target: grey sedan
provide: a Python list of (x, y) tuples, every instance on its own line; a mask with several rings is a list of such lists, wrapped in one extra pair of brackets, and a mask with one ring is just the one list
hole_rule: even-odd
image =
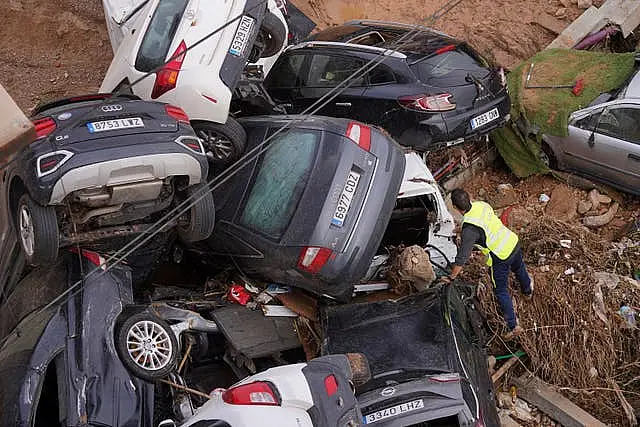
[(543, 134), (543, 159), (549, 167), (570, 171), (608, 184), (629, 193), (640, 195), (640, 72), (637, 72), (623, 87), (614, 93), (601, 94), (589, 107), (570, 114), (568, 125), (568, 136), (562, 137)]

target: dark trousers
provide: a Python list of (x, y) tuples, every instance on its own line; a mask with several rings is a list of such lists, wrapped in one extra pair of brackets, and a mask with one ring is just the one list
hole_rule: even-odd
[(508, 279), (510, 270), (514, 272), (520, 285), (521, 292), (526, 295), (531, 293), (531, 280), (523, 260), (522, 250), (519, 244), (507, 260), (501, 260), (492, 255), (492, 265), (490, 273), (494, 288), (494, 292), (503, 313), (503, 316), (509, 328), (512, 329), (516, 327), (517, 323), (510, 294), (508, 288)]

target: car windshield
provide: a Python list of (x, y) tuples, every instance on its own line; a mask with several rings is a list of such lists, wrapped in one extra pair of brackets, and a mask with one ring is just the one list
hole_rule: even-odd
[(489, 71), (476, 59), (467, 53), (458, 48), (456, 50), (448, 51), (441, 54), (429, 56), (424, 59), (419, 59), (409, 66), (421, 82), (427, 82), (432, 79), (454, 76), (459, 76), (463, 77), (472, 72), (477, 77), (482, 79)]
[(162, 0), (158, 4), (143, 39), (136, 58), (135, 67), (138, 71), (147, 72), (153, 70), (163, 64), (167, 55), (177, 30), (183, 14), (189, 0)]
[(242, 212), (240, 222), (246, 227), (277, 240), (281, 238), (284, 233), (296, 210), (312, 170), (320, 136), (319, 132), (307, 131), (291, 131), (282, 136), (275, 138), (265, 153)]

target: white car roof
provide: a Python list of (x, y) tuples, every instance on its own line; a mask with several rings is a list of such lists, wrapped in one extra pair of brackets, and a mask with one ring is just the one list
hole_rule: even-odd
[(420, 195), (436, 193), (439, 191), (437, 184), (431, 172), (423, 161), (419, 154), (415, 152), (409, 152), (405, 154), (406, 165), (403, 180), (399, 192), (398, 198), (414, 197)]
[(622, 98), (640, 98), (640, 72), (639, 70), (631, 80), (625, 90), (624, 97)]
[(103, 0), (104, 7), (109, 16), (109, 18), (113, 19), (116, 23), (120, 24), (124, 18), (128, 15), (137, 7), (147, 0)]

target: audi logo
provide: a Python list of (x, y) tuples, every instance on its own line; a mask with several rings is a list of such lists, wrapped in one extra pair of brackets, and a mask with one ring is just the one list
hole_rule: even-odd
[(110, 105), (106, 105), (101, 107), (102, 111), (107, 112), (113, 112), (120, 111), (123, 109), (122, 105), (116, 104), (112, 104)]

